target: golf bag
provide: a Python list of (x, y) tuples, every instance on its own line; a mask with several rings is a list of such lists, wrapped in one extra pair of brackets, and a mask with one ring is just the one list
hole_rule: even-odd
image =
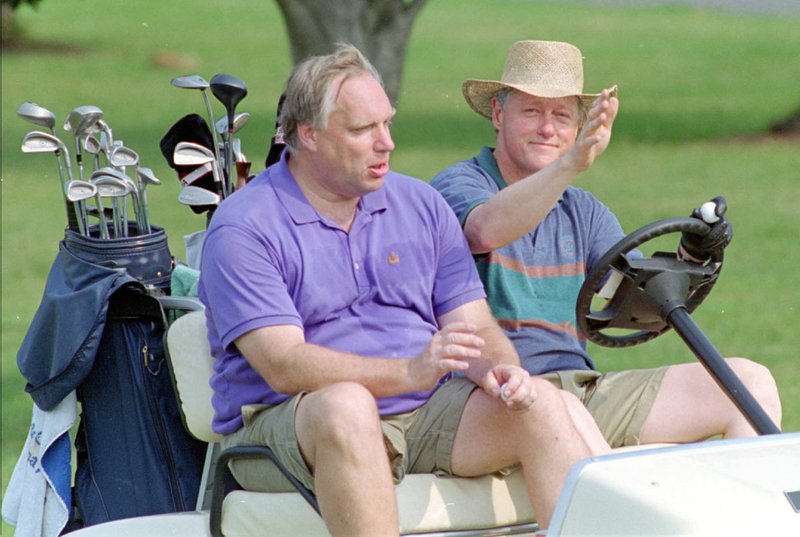
[(115, 285), (97, 321), (104, 323), (97, 341), (91, 368), (77, 387), (78, 400), (81, 405), (80, 421), (75, 442), (77, 465), (69, 530), (117, 519), (194, 509), (204, 461), (205, 445), (189, 436), (182, 423), (163, 344), (167, 321), (157, 296), (168, 293), (173, 260), (170, 255), (165, 231), (154, 226), (151, 234), (120, 239), (102, 240), (68, 231), (62, 247), (85, 264), (85, 271), (112, 271), (123, 274), (123, 283)]

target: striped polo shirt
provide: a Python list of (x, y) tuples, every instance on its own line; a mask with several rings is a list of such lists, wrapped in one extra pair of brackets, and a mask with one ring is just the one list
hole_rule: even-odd
[[(576, 325), (575, 305), (578, 293), (586, 275), (607, 250), (625, 235), (613, 213), (590, 193), (575, 187), (569, 187), (539, 226), (516, 241), (487, 254), (475, 256), (477, 267), (495, 317), (517, 349), (524, 367), (533, 374), (572, 369), (594, 369), (594, 363), (586, 352), (586, 342)], [(478, 155), (447, 168), (432, 180), (431, 185), (441, 192), (458, 217), (462, 227), (471, 210), (507, 186), (500, 173), (491, 148), (484, 147)]]

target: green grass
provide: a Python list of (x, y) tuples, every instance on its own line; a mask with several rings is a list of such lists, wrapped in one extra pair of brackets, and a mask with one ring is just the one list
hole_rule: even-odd
[[(584, 53), (587, 91), (619, 83), (621, 110), (610, 149), (579, 182), (611, 206), (629, 231), (660, 218), (688, 214), (692, 207), (717, 194), (726, 195), (735, 232), (721, 281), (694, 317), (723, 354), (754, 357), (769, 366), (777, 378), (783, 399), (786, 431), (800, 431), (800, 369), (794, 365), (800, 302), (797, 274), (800, 252), (795, 243), (800, 227), (797, 141), (761, 140), (755, 136), (799, 106), (800, 18), (742, 16), (688, 8), (606, 8), (573, 2), (544, 2), (525, 0), (432, 0), (422, 11), (412, 32), (395, 127), (394, 169), (428, 180), (443, 167), (470, 156), (493, 139), (490, 125), (468, 109), (459, 89), (464, 78), (499, 78), (508, 47), (514, 40), (531, 38), (565, 40), (577, 44)], [(152, 167), (165, 184), (149, 189), (152, 221), (168, 230), (173, 254), (183, 258), (182, 235), (202, 228), (204, 220), (177, 203), (178, 182), (158, 150), (158, 141), (177, 118), (193, 111), (205, 116), (199, 92), (174, 89), (169, 82), (172, 77), (193, 72), (207, 77), (226, 71), (248, 82), (249, 95), (238, 108), (253, 115), (241, 135), (244, 151), (260, 170), (272, 132), (275, 104), (290, 67), (288, 43), (277, 7), (268, 0), (231, 0), (220, 2), (110, 0), (101, 3), (72, 0), (47, 0), (36, 10), (19, 8), (18, 18), (37, 48), (24, 52), (4, 51), (2, 62), (2, 482), (4, 490), (29, 425), (31, 403), (15, 363), (16, 353), (39, 303), (45, 280), (63, 232), (64, 213), (55, 165), (49, 155), (22, 155), (18, 144), (30, 127), (13, 113), (20, 103), (29, 99), (57, 112), (59, 128), (72, 108), (89, 103), (101, 107), (116, 136), (141, 154), (143, 164)], [(602, 369), (648, 366), (693, 360), (673, 333), (645, 345), (627, 350), (594, 349)]]

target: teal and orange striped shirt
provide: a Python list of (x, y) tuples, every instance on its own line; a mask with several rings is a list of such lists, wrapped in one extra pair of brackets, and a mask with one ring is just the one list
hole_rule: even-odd
[[(624, 236), (619, 222), (610, 210), (589, 192), (570, 186), (539, 226), (514, 242), (487, 254), (474, 257), (494, 315), (517, 349), (524, 367), (533, 374), (572, 369), (595, 369), (594, 363), (586, 351), (586, 342), (576, 325), (575, 305), (578, 293), (586, 275), (607, 250)], [(445, 169), (431, 181), (431, 185), (441, 192), (458, 217), (462, 227), (470, 211), (506, 186), (498, 168), (491, 148), (484, 147), (478, 155)]]

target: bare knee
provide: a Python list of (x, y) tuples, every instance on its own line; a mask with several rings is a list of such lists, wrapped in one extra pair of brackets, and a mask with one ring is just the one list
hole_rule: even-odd
[(773, 376), (767, 367), (752, 360), (745, 358), (726, 358), (727, 362), (752, 394), (777, 425), (780, 426), (782, 411), (777, 385)]
[(594, 419), (589, 412), (581, 400), (575, 394), (563, 390), (559, 390), (559, 394), (566, 408), (569, 415), (576, 424), (594, 424)]
[(560, 429), (567, 425), (573, 425), (573, 416), (579, 416), (586, 411), (580, 401), (573, 395), (557, 388), (547, 381), (536, 377), (532, 377), (533, 384), (536, 396), (530, 412), (530, 418), (534, 428), (543, 432), (551, 427)]
[(553, 405), (562, 410), (566, 409), (567, 400), (571, 397), (580, 403), (572, 394), (556, 388), (552, 383), (544, 379), (537, 377), (530, 377), (536, 393), (535, 405), (540, 403), (544, 406), (549, 406)]
[(346, 382), (332, 385), (304, 396), (298, 408), (298, 425), (302, 422), (303, 436), (311, 435), (314, 445), (343, 452), (357, 451), (358, 445), (366, 443), (370, 440), (380, 440), (381, 436), (380, 419), (375, 398), (361, 384)]

